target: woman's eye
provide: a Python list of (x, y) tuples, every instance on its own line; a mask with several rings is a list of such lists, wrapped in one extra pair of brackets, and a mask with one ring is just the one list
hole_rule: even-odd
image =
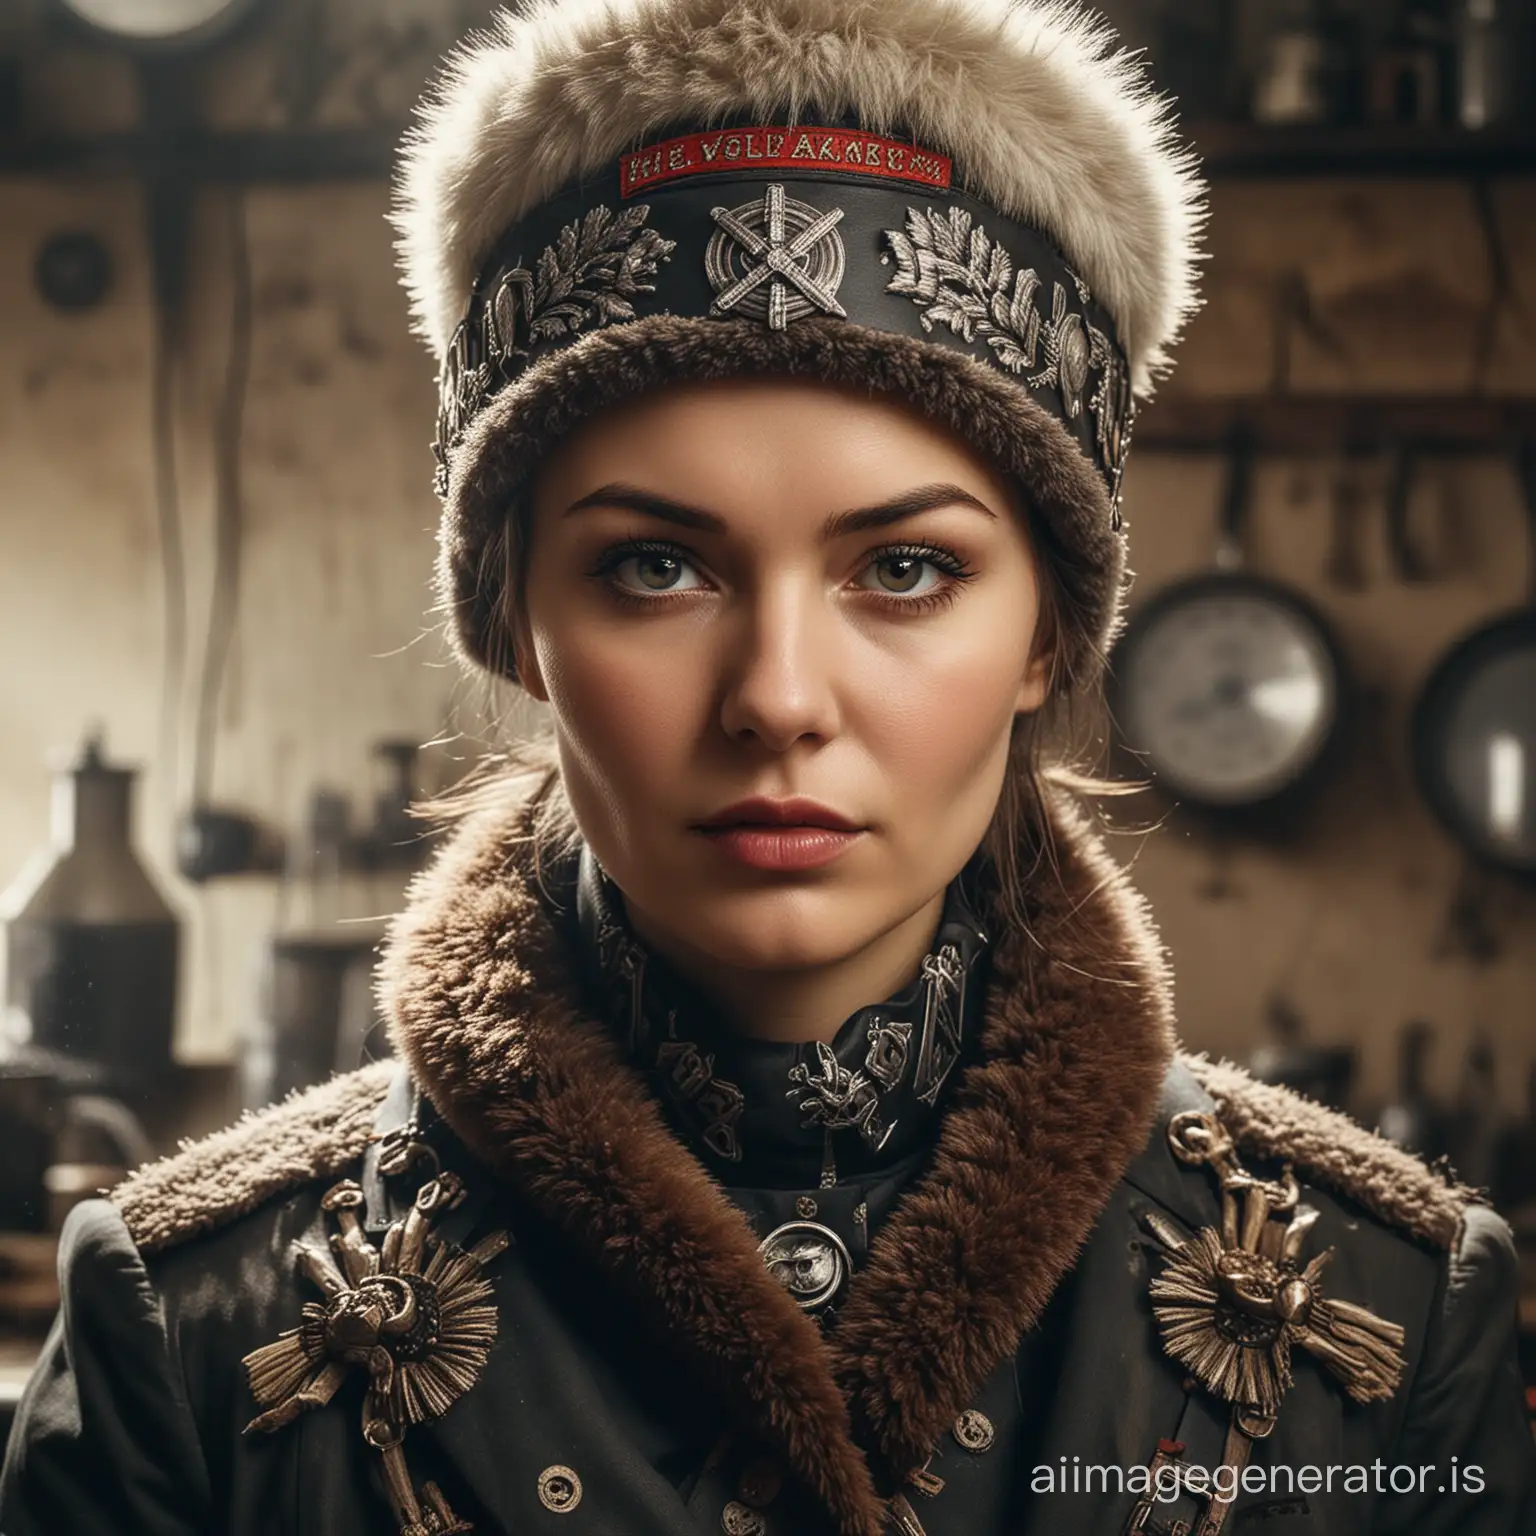
[(889, 554), (873, 560), (867, 570), (873, 573), (883, 573), (876, 589), (894, 594), (907, 595), (931, 590), (935, 582), (920, 585), (924, 572), (936, 577), (941, 575), (934, 561), (914, 554)]
[(633, 580), (620, 580), (620, 585), (652, 592), (667, 592), (684, 589), (691, 584), (680, 579), (683, 574), (693, 569), (688, 561), (673, 553), (662, 551), (642, 551), (620, 559), (612, 567), (613, 575), (618, 579), (621, 573), (633, 571)]
[[(952, 599), (971, 574), (957, 557), (939, 548), (895, 547), (873, 553), (856, 583), (860, 588), (900, 601), (914, 609)], [(598, 561), (591, 574), (605, 581), (619, 599), (643, 603), (650, 598), (700, 589), (708, 585), (694, 564), (677, 546), (662, 543), (644, 544), (628, 541), (608, 548)]]

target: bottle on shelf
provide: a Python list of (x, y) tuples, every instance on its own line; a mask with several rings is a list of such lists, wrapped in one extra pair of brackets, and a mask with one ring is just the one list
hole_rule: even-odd
[(1448, 120), (1455, 72), (1451, 32), (1442, 6), (1430, 0), (1404, 0), (1393, 27), (1372, 53), (1368, 74), (1368, 115), (1374, 122), (1433, 126)]
[(1350, 123), (1359, 120), (1361, 60), (1357, 18), (1331, 0), (1285, 0), (1278, 10), (1264, 44), (1252, 90), (1251, 115), (1256, 122), (1277, 127)]
[(1459, 0), (1455, 26), (1457, 69), (1457, 119), (1462, 128), (1477, 131), (1496, 126), (1507, 117), (1511, 104), (1510, 69), (1515, 44), (1511, 32), (1511, 0)]

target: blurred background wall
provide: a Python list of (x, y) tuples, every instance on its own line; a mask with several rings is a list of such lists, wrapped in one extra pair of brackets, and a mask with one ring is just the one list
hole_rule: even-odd
[[(388, 167), (408, 110), (437, 57), (492, 8), (469, 0), (263, 0), (228, 39), (192, 54), (133, 52), (70, 22), (61, 0), (9, 0), (0, 19), (0, 886), (47, 842), (51, 775), (99, 728), (108, 758), (137, 766), (135, 839), (183, 924), (174, 1049), (188, 1077), (174, 1127), (183, 1134), (224, 1121), (243, 1095), (232, 1065), (270, 1023), (276, 944), (350, 931), (365, 950), (420, 856), (395, 842), (401, 764), (416, 794), (452, 783), (496, 732), (531, 719), (514, 700), (462, 682), (448, 658), (427, 593), (437, 507), (431, 488), (435, 387), (425, 348), (409, 334), (385, 219)], [(1536, 1078), (1536, 887), (1473, 858), (1427, 810), (1409, 761), (1409, 717), (1418, 688), (1453, 640), (1530, 597), (1531, 528), (1514, 455), (1536, 428), (1536, 135), (1529, 120), (1530, 5), (1121, 0), (1107, 10), (1180, 102), (1213, 179), (1206, 298), (1172, 377), (1138, 421), (1125, 496), (1140, 601), (1214, 562), (1236, 443), (1253, 464), (1242, 542), (1246, 568), (1290, 584), (1333, 623), (1357, 683), (1344, 750), (1309, 800), (1279, 821), (1210, 820), (1154, 791), (1112, 804), (1116, 848), (1151, 901), (1176, 965), (1181, 1028), (1188, 1044), (1242, 1060), (1276, 1042), (1354, 1052), (1347, 1102), (1368, 1122), (1400, 1098), (1404, 1026), (1426, 1025), (1428, 1088), (1513, 1125)], [(230, 812), (263, 847), (257, 873), (188, 880), (185, 819), (197, 804)], [(1411, 462), (1401, 519), (1387, 514), (1405, 457)]]
[[(1409, 721), (1416, 694), (1449, 645), (1480, 624), (1529, 600), (1531, 525), (1504, 432), (1503, 405), (1536, 395), (1536, 177), (1350, 176), (1216, 179), (1204, 309), (1191, 328), (1176, 371), (1146, 414), (1131, 456), (1126, 495), (1138, 599), (1213, 562), (1228, 463), (1221, 453), (1181, 451), (1181, 439), (1218, 440), (1238, 418), (1276, 444), (1254, 464), (1246, 565), (1296, 587), (1332, 620), (1359, 688), (1342, 757), (1310, 802), (1274, 836), (1249, 835), (1178, 815), (1137, 847), (1137, 870), (1177, 964), (1181, 1027), (1198, 1046), (1242, 1055), (1270, 1037), (1276, 1009), (1296, 1014), (1310, 1040), (1358, 1047), (1360, 1102), (1379, 1103), (1395, 1091), (1399, 1028), (1421, 1018), (1437, 1029), (1431, 1070), (1452, 1093), (1478, 1031), (1490, 1038), (1505, 1110), (1522, 1109), (1536, 1040), (1536, 901), (1529, 886), (1479, 868), (1430, 814), (1412, 776)], [(1426, 436), (1445, 444), (1413, 465), (1406, 519), (1423, 572), (1407, 575), (1393, 555), (1387, 516), (1394, 450)]]
[[(189, 923), (176, 1041), (186, 1061), (226, 1061), (256, 1008), (262, 946), (276, 926), (307, 924), (319, 899), (325, 920), (390, 910), (400, 881), (345, 880), (318, 895), (305, 875), (191, 885), (174, 877), (174, 824), (196, 792), (302, 836), (317, 788), (345, 794), (362, 820), (379, 777), (371, 745), (386, 738), (428, 743), (481, 714), (440, 647), (427, 589), (437, 508), (430, 486), (435, 387), (425, 348), (409, 334), (385, 218), (389, 153), (433, 60), (490, 7), (365, 2), (277, 5), (236, 43), (189, 68), (156, 60), (143, 80), (136, 61), (36, 15), (34, 30), (10, 24), (24, 89), (10, 163), (0, 150), (0, 291), (4, 294), (5, 367), (0, 372), (0, 604), (11, 659), (0, 673), (0, 871), (17, 869), (46, 829), (51, 754), (72, 755), (89, 724), (103, 725), (111, 755), (140, 765), (141, 844)], [(156, 473), (158, 340), (151, 227), (156, 203), (184, 192), (187, 226), (181, 326), (167, 413), (174, 438), (174, 506)], [(111, 284), (99, 304), (71, 312), (40, 293), (35, 270), (50, 240), (76, 231), (94, 235), (111, 259)], [(157, 111), (174, 146), (197, 163), (149, 184), (135, 165)], [(168, 575), (163, 527), (178, 527), (182, 572)], [(145, 100), (156, 89), (185, 95), (180, 102)]]

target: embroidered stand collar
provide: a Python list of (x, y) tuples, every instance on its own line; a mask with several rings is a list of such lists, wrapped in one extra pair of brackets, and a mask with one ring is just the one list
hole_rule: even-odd
[(886, 1521), (883, 1495), (923, 1464), (936, 1440), (1038, 1319), (1132, 1159), (1145, 1147), (1174, 1045), (1166, 964), (1143, 904), (1075, 811), (1054, 801), (1055, 860), (1018, 850), (1033, 877), (1026, 928), (1009, 927), (984, 890), (979, 915), (993, 945), (976, 1060), (960, 1068), (929, 1164), (873, 1238), (867, 1265), (852, 1281), (834, 1334), (825, 1337), (762, 1263), (750, 1224), (666, 1121), (659, 1101), (608, 1026), (585, 1006), (580, 945), (547, 908), (531, 833), (542, 793), (564, 794), (557, 778), (547, 789), (511, 786), (468, 816), (414, 886), (386, 944), (378, 984), (397, 1054), (459, 1139), (609, 1279), (616, 1305), (665, 1338), (696, 1386), (781, 1456), (847, 1536), (878, 1536)]
[(826, 1045), (748, 1039), (723, 1025), (708, 997), (638, 937), (627, 920), (622, 896), (589, 847), (582, 846), (576, 885), (578, 927), (597, 1012), (606, 1019), (630, 1062), (644, 1072), (675, 1125), (706, 1168), (727, 1185), (801, 1189), (890, 1168), (933, 1138), (959, 1068), (979, 1043), (986, 983), (987, 939), (964, 892), (970, 868), (949, 885), (936, 935), (912, 982), (885, 1000), (855, 1010)]

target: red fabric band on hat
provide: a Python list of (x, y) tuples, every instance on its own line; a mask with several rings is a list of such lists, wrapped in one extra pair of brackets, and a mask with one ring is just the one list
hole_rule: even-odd
[(656, 143), (621, 156), (619, 170), (621, 196), (627, 197), (643, 189), (690, 176), (751, 168), (787, 170), (835, 170), (844, 176), (856, 175), (946, 189), (951, 185), (951, 160), (945, 156), (907, 143), (851, 129), (767, 126), (691, 133)]

